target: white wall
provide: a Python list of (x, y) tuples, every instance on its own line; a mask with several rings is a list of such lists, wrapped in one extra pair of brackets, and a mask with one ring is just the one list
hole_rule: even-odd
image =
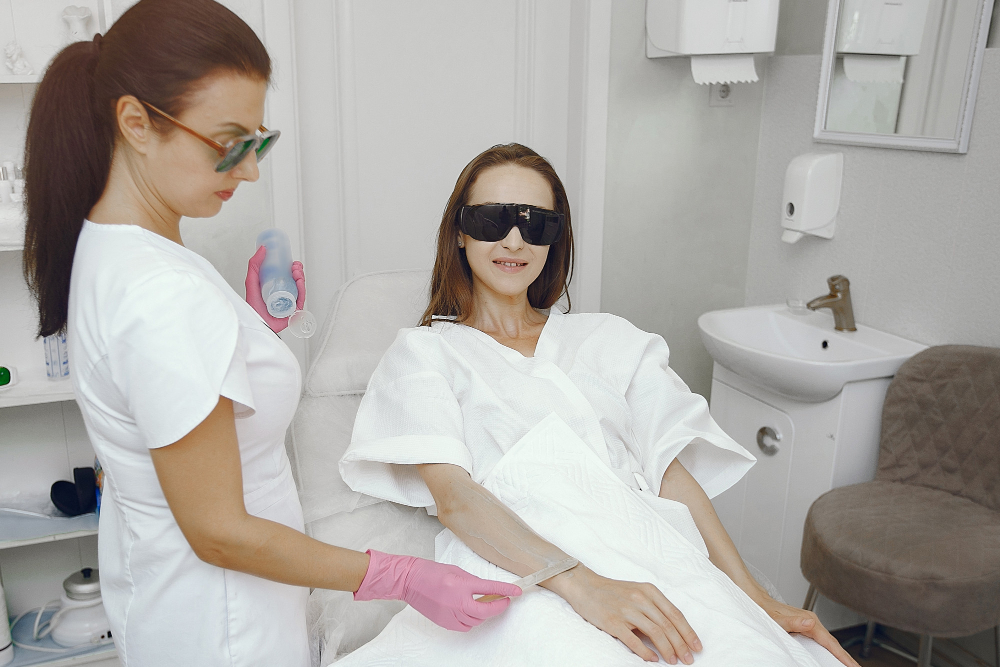
[[(855, 313), (859, 322), (927, 344), (959, 343), (1000, 346), (1000, 261), (1000, 189), (997, 185), (996, 155), (1000, 155), (1000, 48), (986, 50), (968, 155), (958, 155), (820, 144), (812, 141), (823, 37), (821, 13), (825, 11), (826, 2), (783, 2), (778, 38), (779, 55), (769, 59), (760, 132), (746, 287), (746, 305), (782, 302), (788, 297), (806, 299), (825, 293), (827, 276), (840, 272), (851, 279)], [(780, 242), (779, 216), (785, 168), (792, 157), (808, 151), (842, 151), (845, 155), (843, 192), (836, 236), (830, 241), (807, 238), (792, 246)], [(992, 665), (993, 633), (989, 631), (957, 641)], [(1000, 2), (994, 14), (993, 40), (998, 39)]]
[(588, 132), (596, 119), (584, 117), (592, 97), (605, 104), (587, 56), (600, 47), (601, 28), (593, 17), (611, 4), (593, 0), (509, 0), (428, 0), (418, 3), (401, 0), (297, 0), (295, 7), (296, 51), (299, 82), (299, 118), (302, 139), (301, 186), (311, 307), (321, 319), (340, 284), (359, 274), (378, 270), (432, 267), (439, 219), (461, 169), (480, 152), (495, 144), (519, 140), (549, 159), (568, 187), (578, 234), (579, 284), (593, 283), (588, 297), (596, 309), (600, 266), (600, 208), (589, 217), (581, 188), (588, 174), (599, 173), (603, 182), (603, 153), (593, 160), (593, 149), (601, 149), (604, 127), (600, 104), (596, 106), (600, 130), (591, 141)]
[[(815, 144), (812, 133), (820, 66), (819, 56), (779, 56), (771, 59), (762, 119), (746, 289), (747, 305), (781, 302), (788, 298), (808, 299), (826, 292), (826, 277), (841, 272), (851, 280), (855, 316), (859, 322), (927, 344), (960, 343), (1000, 346), (1000, 264), (996, 259), (1000, 250), (1000, 190), (997, 186), (995, 161), (1000, 149), (1000, 50), (986, 50), (968, 155), (959, 155)], [(793, 156), (810, 151), (842, 151), (845, 155), (843, 192), (836, 236), (831, 240), (807, 238), (791, 246), (780, 241), (779, 217), (785, 168)]]
[(610, 83), (602, 293), (601, 309), (624, 316), (642, 329), (662, 334), (671, 348), (671, 365), (696, 393), (709, 394), (713, 362), (700, 341), (696, 320), (703, 311), (743, 305), (747, 255), (763, 83), (733, 85), (734, 107), (709, 107), (709, 88), (693, 82), (689, 58), (645, 58), (644, 0), (616, 0), (613, 21)]

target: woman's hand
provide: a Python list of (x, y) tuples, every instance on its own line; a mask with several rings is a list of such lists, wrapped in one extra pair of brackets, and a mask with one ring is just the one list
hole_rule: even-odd
[[(392, 555), (369, 549), (370, 562), (366, 574), (354, 597), (356, 601), (379, 599), (403, 600), (433, 622), (449, 630), (466, 632), (484, 621), (505, 611), (511, 602), (510, 598), (520, 596), (522, 591), (513, 584), (481, 579), (456, 566), (410, 556)], [(489, 602), (480, 602), (475, 599), (475, 595), (496, 595), (505, 597)]]
[(646, 635), (668, 663), (677, 664), (678, 659), (685, 664), (693, 664), (693, 653), (702, 650), (702, 644), (680, 611), (652, 584), (612, 580), (598, 575), (581, 564), (572, 570), (556, 577), (542, 585), (562, 596), (585, 619), (596, 627), (617, 638), (642, 659), (651, 662), (659, 661), (656, 653), (643, 644), (636, 631)]
[[(245, 282), (246, 294), (245, 298), (247, 302), (262, 318), (269, 328), (276, 333), (283, 331), (288, 325), (288, 318), (281, 319), (272, 317), (268, 312), (262, 296), (259, 274), (260, 268), (266, 258), (266, 247), (262, 245), (248, 263), (248, 270)], [(302, 310), (304, 306), (306, 291), (304, 271), (301, 262), (293, 261), (291, 268), (291, 273), (297, 287), (298, 295), (296, 302), (296, 310)]]
[(798, 608), (779, 602), (768, 596), (764, 596), (755, 600), (786, 632), (801, 634), (812, 639), (828, 650), (841, 662), (848, 667), (860, 667), (857, 663), (821, 623), (815, 613)]

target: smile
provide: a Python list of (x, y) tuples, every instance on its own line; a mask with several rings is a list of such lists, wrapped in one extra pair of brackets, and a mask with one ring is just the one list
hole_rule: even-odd
[(512, 274), (520, 272), (528, 265), (528, 261), (523, 261), (512, 258), (499, 258), (491, 261), (501, 272)]

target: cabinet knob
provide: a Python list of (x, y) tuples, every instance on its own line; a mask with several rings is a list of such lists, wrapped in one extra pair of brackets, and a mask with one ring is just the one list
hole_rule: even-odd
[[(775, 429), (768, 426), (763, 426), (757, 432), (756, 439), (759, 449), (767, 456), (773, 456), (778, 453), (779, 449), (778, 444), (773, 444), (781, 441), (782, 435)], [(773, 443), (766, 442), (764, 438), (769, 438)]]

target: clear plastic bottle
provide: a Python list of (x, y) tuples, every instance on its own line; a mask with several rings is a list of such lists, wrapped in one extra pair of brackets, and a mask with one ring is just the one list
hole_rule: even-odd
[(281, 319), (288, 318), (288, 330), (299, 338), (307, 338), (312, 336), (316, 329), (316, 318), (307, 310), (296, 310), (298, 290), (291, 273), (292, 258), (289, 238), (282, 230), (271, 228), (260, 233), (257, 238), (256, 247), (266, 246), (267, 250), (265, 259), (260, 269), (261, 294), (269, 314), (273, 317)]
[(257, 249), (264, 245), (267, 249), (265, 260), (260, 268), (260, 282), (263, 299), (271, 316), (277, 318), (288, 318), (295, 312), (298, 290), (291, 273), (292, 262), (289, 237), (283, 231), (271, 228), (261, 232), (257, 238)]
[(5, 665), (13, 661), (14, 655), (14, 649), (10, 632), (9, 619), (3, 589), (0, 585), (0, 665)]
[(68, 347), (65, 332), (51, 335), (43, 338), (43, 342), (45, 357), (46, 370), (48, 379), (53, 380), (61, 380), (69, 377), (70, 373), (68, 354)]

